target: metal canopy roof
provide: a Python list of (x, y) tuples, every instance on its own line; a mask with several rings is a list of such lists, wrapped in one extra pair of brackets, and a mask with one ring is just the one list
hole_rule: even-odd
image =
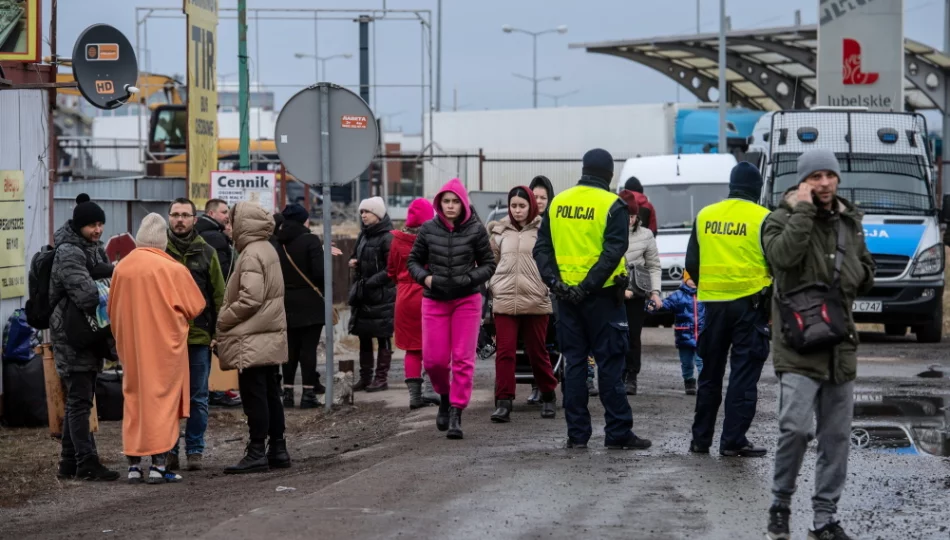
[[(817, 25), (752, 30), (731, 31), (727, 33), (727, 81), (728, 101), (734, 105), (760, 110), (802, 109), (814, 105), (816, 100)], [(718, 101), (718, 33), (703, 34), (593, 43), (573, 44), (569, 48), (583, 48), (589, 52), (616, 56), (637, 62), (657, 70), (678, 82), (703, 102)], [(950, 57), (931, 47), (905, 38), (905, 104), (907, 110), (937, 109), (943, 112), (948, 112), (946, 86), (950, 73)]]

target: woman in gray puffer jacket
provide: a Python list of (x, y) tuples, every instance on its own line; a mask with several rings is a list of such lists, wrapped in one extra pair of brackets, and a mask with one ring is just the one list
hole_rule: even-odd
[(645, 307), (649, 295), (651, 309), (663, 304), (660, 297), (661, 279), (661, 267), (655, 238), (651, 230), (641, 224), (639, 216), (639, 206), (633, 192), (624, 189), (619, 196), (627, 203), (630, 215), (630, 229), (628, 250), (625, 255), (627, 271), (631, 278), (632, 286), (635, 268), (645, 268), (650, 275), (649, 284), (638, 284), (637, 290), (629, 287), (625, 294), (625, 304), (628, 321), (628, 330), (629, 348), (626, 359), (625, 388), (627, 395), (637, 395), (637, 378), (641, 368), (641, 333), (645, 317)]

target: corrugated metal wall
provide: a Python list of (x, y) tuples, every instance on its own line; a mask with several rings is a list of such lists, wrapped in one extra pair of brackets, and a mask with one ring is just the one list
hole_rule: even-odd
[(177, 178), (127, 178), (78, 181), (56, 184), (54, 194), (54, 222), (58, 226), (71, 219), (76, 197), (81, 193), (85, 193), (102, 208), (106, 216), (106, 222), (103, 237), (107, 239), (115, 235), (127, 232), (133, 234), (137, 231), (142, 219), (150, 212), (166, 215), (169, 203), (176, 198), (185, 196), (186, 191), (185, 180)]
[[(48, 156), (47, 149), (49, 140), (47, 106), (47, 92), (40, 90), (0, 90), (0, 170), (23, 170), (26, 190), (25, 203), (25, 252), (27, 265), (34, 254), (47, 243), (49, 236)], [(0, 300), (0, 324), (5, 324), (11, 313), (25, 304), (26, 298)]]

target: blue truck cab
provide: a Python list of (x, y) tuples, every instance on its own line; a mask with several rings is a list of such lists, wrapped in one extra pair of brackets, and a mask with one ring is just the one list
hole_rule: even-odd
[(944, 255), (931, 146), (924, 117), (916, 113), (872, 112), (863, 109), (815, 108), (807, 111), (779, 111), (762, 116), (755, 128), (751, 148), (762, 153), (761, 163), (765, 179), (762, 204), (770, 208), (776, 208), (785, 192), (797, 184), (796, 163), (799, 155), (812, 148), (828, 148), (837, 155), (842, 173), (838, 193), (862, 211), (866, 244), (876, 264), (873, 289), (852, 304), (855, 322), (883, 324), (888, 335), (905, 335), (909, 328), (920, 343), (935, 343), (941, 340), (943, 323)]

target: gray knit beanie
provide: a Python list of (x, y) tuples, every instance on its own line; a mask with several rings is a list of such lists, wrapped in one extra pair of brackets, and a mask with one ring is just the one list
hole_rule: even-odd
[(163, 217), (156, 213), (149, 213), (142, 221), (135, 238), (137, 247), (142, 248), (153, 248), (165, 251), (167, 248), (168, 237), (167, 232), (167, 225)]
[(840, 184), (841, 175), (839, 163), (834, 153), (828, 149), (820, 148), (807, 151), (799, 156), (797, 160), (797, 176), (799, 185), (814, 173), (818, 171), (832, 171), (838, 178)]

